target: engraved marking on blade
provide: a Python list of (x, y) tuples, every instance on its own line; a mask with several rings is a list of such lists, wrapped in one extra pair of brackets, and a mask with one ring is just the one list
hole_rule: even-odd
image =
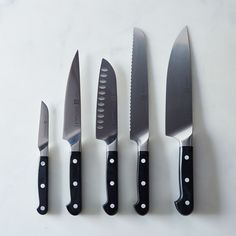
[(44, 122), (44, 126), (43, 133), (44, 131), (44, 136), (47, 136), (48, 131), (47, 133), (48, 129), (48, 120), (44, 120), (43, 124)]
[(75, 113), (74, 120), (74, 125), (76, 126), (80, 124), (80, 100), (78, 99), (74, 99), (74, 115)]

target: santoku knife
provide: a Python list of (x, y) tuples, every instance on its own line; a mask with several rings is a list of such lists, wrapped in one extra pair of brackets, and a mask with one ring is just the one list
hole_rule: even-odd
[(38, 147), (40, 151), (40, 158), (38, 176), (38, 184), (39, 202), (39, 206), (37, 209), (38, 213), (42, 215), (46, 214), (48, 210), (48, 134), (49, 118), (48, 109), (45, 103), (41, 101), (41, 110), (39, 127), (38, 140)]
[(183, 215), (189, 215), (193, 210), (194, 203), (193, 198), (193, 158), (192, 135), (192, 85), (191, 66), (190, 47), (187, 28), (186, 26), (177, 38), (172, 49), (169, 62), (167, 78), (166, 103), (166, 135), (177, 139), (180, 145), (179, 152), (180, 157), (179, 162), (179, 184), (180, 194), (179, 199), (175, 203), (177, 210)]
[(134, 28), (133, 43), (132, 67), (131, 84), (131, 88), (130, 129), (130, 138), (136, 142), (138, 147), (138, 161), (137, 165), (138, 169), (137, 178), (137, 184), (138, 200), (134, 207), (138, 214), (144, 215), (148, 212), (149, 208), (149, 153), (148, 149), (149, 131), (149, 119), (148, 96), (148, 77), (147, 66), (146, 45), (146, 41), (144, 33), (140, 29)]
[(107, 157), (106, 176), (107, 198), (107, 202), (102, 206), (107, 214), (112, 215), (116, 214), (118, 210), (118, 164), (117, 141), (117, 95), (116, 78), (115, 73), (112, 67), (109, 62), (103, 59), (101, 65), (99, 77), (98, 87), (97, 102), (96, 127), (96, 138), (105, 141), (107, 145)]
[(80, 87), (79, 57), (78, 50), (74, 57), (71, 67), (67, 84), (66, 94), (65, 98), (64, 117), (64, 125), (63, 138), (68, 141), (71, 146), (70, 171), (70, 190), (71, 200), (67, 207), (68, 211), (73, 215), (78, 215), (80, 212), (82, 207), (82, 203), (81, 188), (82, 190), (81, 181), (81, 110)]

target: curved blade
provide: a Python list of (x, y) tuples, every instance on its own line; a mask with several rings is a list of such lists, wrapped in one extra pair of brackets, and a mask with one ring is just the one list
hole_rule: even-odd
[(187, 27), (185, 27), (179, 35), (176, 40), (172, 49), (169, 64), (167, 78), (166, 103), (166, 135), (171, 136), (176, 136), (182, 132), (188, 130), (192, 130), (188, 128), (192, 126), (192, 90), (191, 67), (190, 48)]
[(64, 117), (64, 125), (63, 138), (69, 142), (72, 145), (80, 141), (81, 127), (81, 109), (80, 88), (80, 83), (79, 62), (79, 58), (78, 51), (77, 51), (74, 57), (71, 67), (67, 84), (66, 94), (65, 98)]
[(117, 138), (117, 95), (116, 78), (115, 73), (110, 63), (103, 58), (101, 65), (99, 77), (98, 89), (97, 100), (97, 104), (96, 127), (96, 138), (106, 141), (109, 144)]
[(40, 121), (39, 125), (38, 142), (38, 147), (40, 151), (46, 147), (47, 145), (48, 147), (48, 134), (49, 120), (49, 116), (48, 109), (45, 103), (42, 100), (41, 105)]
[(131, 102), (130, 107), (131, 105), (130, 114), (130, 138), (135, 141), (139, 143), (144, 142), (142, 141), (147, 141), (149, 134), (149, 118), (148, 111), (149, 113), (148, 106), (148, 83), (147, 66), (146, 45), (146, 41), (144, 33), (139, 29), (135, 28), (133, 38), (133, 47), (132, 64), (131, 87)]

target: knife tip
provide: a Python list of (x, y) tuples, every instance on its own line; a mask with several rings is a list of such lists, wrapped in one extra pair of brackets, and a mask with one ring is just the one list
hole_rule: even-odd
[(144, 36), (145, 36), (144, 32), (142, 32), (144, 31), (137, 27), (134, 27), (133, 32), (134, 36), (136, 34), (140, 34)]

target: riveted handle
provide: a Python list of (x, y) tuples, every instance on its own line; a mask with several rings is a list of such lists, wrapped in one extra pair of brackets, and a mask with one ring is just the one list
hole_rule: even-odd
[(138, 164), (137, 183), (138, 199), (136, 204), (134, 206), (135, 209), (138, 214), (143, 215), (147, 214), (149, 210), (149, 152), (147, 151), (141, 151), (137, 154), (139, 155), (138, 160)]
[(107, 152), (107, 160), (106, 177), (107, 197), (107, 201), (103, 206), (104, 209), (107, 214), (112, 215), (116, 214), (118, 210), (118, 155), (117, 151), (111, 151)]
[(42, 215), (45, 215), (48, 211), (48, 157), (46, 156), (41, 156), (40, 158), (38, 174), (38, 187), (39, 201), (39, 205), (37, 209), (38, 213)]
[(180, 195), (179, 200), (175, 201), (175, 205), (180, 214), (184, 215), (188, 215), (192, 213), (194, 207), (193, 186), (193, 147), (189, 146), (182, 146), (184, 147), (180, 147), (180, 153), (179, 174), (179, 183)]
[(81, 212), (82, 206), (82, 197), (81, 174), (81, 152), (73, 152), (71, 153), (70, 164), (70, 192), (71, 200), (69, 204), (67, 206), (68, 211), (73, 215), (77, 215)]

